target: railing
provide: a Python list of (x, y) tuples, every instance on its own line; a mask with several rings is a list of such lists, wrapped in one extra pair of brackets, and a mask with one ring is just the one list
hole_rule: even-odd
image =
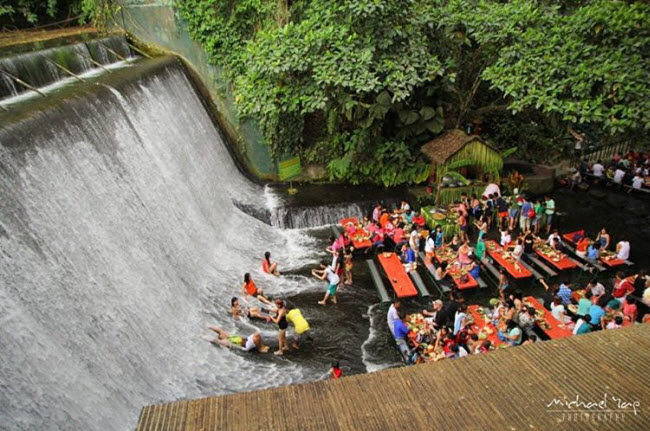
[(596, 147), (592, 149), (588, 149), (583, 152), (582, 158), (587, 160), (589, 163), (593, 163), (599, 160), (607, 161), (612, 159), (616, 153), (623, 155), (629, 152), (630, 148), (631, 148), (630, 141), (620, 141), (615, 143), (614, 143)]

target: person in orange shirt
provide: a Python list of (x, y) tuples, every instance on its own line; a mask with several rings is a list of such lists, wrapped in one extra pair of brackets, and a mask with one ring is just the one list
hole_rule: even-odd
[(271, 305), (271, 303), (267, 297), (263, 293), (262, 289), (258, 289), (254, 282), (253, 282), (249, 272), (244, 275), (244, 283), (242, 287), (242, 292), (245, 296), (244, 295), (245, 300), (249, 295), (268, 305)]
[(389, 221), (389, 216), (388, 212), (384, 209), (383, 211), (382, 209), (382, 214), (379, 221), (382, 228), (385, 228), (387, 224)]
[(262, 266), (263, 272), (273, 275), (278, 276), (280, 275), (277, 266), (277, 262), (272, 262), (270, 258), (271, 257), (271, 253), (267, 251), (268, 252), (265, 252)]

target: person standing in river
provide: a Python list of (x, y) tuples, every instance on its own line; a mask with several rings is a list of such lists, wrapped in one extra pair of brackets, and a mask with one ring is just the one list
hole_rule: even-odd
[(278, 356), (284, 355), (284, 351), (290, 350), (289, 349), (286, 337), (286, 331), (288, 324), (286, 315), (287, 311), (283, 300), (279, 298), (275, 298), (274, 300), (277, 311), (276, 317), (272, 319), (274, 323), (278, 324), (279, 331), (278, 334), (278, 350), (273, 353)]
[(326, 305), (327, 301), (330, 297), (332, 301), (335, 305), (337, 303), (336, 296), (337, 287), (340, 281), (339, 277), (331, 266), (324, 262), (320, 262), (320, 270), (316, 269), (312, 269), (312, 275), (317, 278), (321, 280), (327, 279), (328, 283), (328, 288), (323, 299), (317, 302), (321, 305)]

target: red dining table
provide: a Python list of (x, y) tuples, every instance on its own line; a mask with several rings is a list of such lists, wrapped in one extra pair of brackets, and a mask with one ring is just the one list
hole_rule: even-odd
[(532, 275), (531, 271), (526, 268), (512, 259), (513, 261), (503, 256), (503, 249), (493, 240), (485, 241), (487, 254), (491, 257), (515, 279), (521, 279), (531, 277)]

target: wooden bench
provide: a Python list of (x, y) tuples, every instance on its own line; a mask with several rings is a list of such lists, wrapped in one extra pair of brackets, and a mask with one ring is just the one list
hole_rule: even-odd
[(538, 266), (541, 270), (545, 271), (548, 275), (552, 277), (557, 276), (557, 272), (556, 272), (545, 264), (532, 253), (529, 253), (525, 255), (528, 259), (530, 259), (532, 263)]
[[(563, 242), (563, 246), (574, 255), (579, 259), (594, 267), (600, 271), (605, 271), (607, 268), (602, 265), (598, 262), (592, 259), (578, 255), (575, 248), (571, 245), (566, 242)], [(578, 262), (581, 267), (581, 269), (585, 270), (589, 269), (584, 265)]]
[(431, 296), (422, 279), (417, 271), (411, 271), (409, 273), (410, 278), (411, 278), (415, 285), (418, 291), (422, 297), (429, 296)]
[(391, 298), (388, 293), (387, 289), (381, 277), (378, 269), (376, 265), (372, 259), (368, 259), (366, 262), (369, 268), (372, 279), (381, 301), (382, 302), (391, 302)]
[(524, 262), (521, 260), (517, 261), (525, 268), (530, 271), (537, 280), (542, 279), (545, 277), (529, 265)]
[(622, 188), (627, 190), (632, 189), (632, 192), (637, 191), (645, 193), (650, 193), (650, 189), (646, 187), (642, 187), (641, 189), (635, 189), (630, 186), (630, 185), (619, 183), (614, 182), (613, 179), (611, 179), (605, 176), (601, 177), (598, 177), (590, 173), (588, 173), (584, 176), (595, 180), (603, 181), (604, 183), (616, 185)]
[(437, 276), (435, 266), (429, 261), (427, 261), (426, 256), (424, 252), (419, 252), (419, 256), (424, 265), (431, 280), (438, 290), (441, 296), (447, 294), (452, 290), (446, 285), (439, 282), (443, 281)]
[(480, 289), (483, 289), (488, 287), (487, 283), (486, 283), (480, 276), (475, 278), (478, 284)]
[(500, 274), (498, 270), (489, 262), (485, 256), (481, 260), (481, 262), (496, 279), (497, 280), (501, 279), (500, 278)]

